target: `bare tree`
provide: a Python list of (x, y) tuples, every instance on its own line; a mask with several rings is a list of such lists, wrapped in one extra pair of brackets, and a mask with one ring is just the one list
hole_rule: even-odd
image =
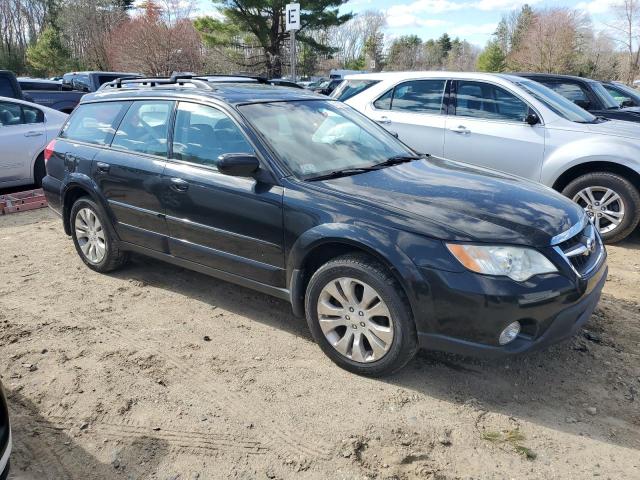
[(640, 70), (640, 0), (623, 0), (612, 7), (615, 18), (615, 22), (609, 25), (613, 37), (619, 45), (623, 47), (626, 53), (626, 64), (625, 81), (631, 85)]
[(515, 68), (538, 72), (557, 73), (565, 73), (574, 71), (577, 54), (581, 40), (579, 34), (584, 17), (574, 10), (563, 8), (553, 8), (537, 11), (522, 38), (517, 49), (512, 51), (509, 58)]
[(136, 71), (155, 76), (166, 76), (175, 71), (201, 71), (203, 64), (201, 42), (198, 34), (189, 18), (176, 16), (175, 9), (170, 16), (165, 8), (152, 1), (147, 1), (144, 5), (144, 13), (123, 23), (112, 32), (109, 53), (109, 60), (113, 68), (125, 71)]

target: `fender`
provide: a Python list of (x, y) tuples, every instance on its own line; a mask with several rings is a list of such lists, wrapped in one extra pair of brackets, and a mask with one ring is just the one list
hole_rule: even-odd
[(100, 192), (97, 185), (93, 179), (87, 175), (82, 173), (74, 172), (67, 175), (65, 182), (61, 190), (62, 214), (65, 233), (70, 236), (71, 230), (69, 215), (70, 217), (70, 209), (71, 205), (67, 205), (67, 200), (68, 196), (74, 189), (78, 187), (87, 192), (93, 201), (100, 205), (107, 215), (112, 225), (115, 225), (115, 216), (111, 210), (105, 197)]
[(326, 223), (312, 228), (300, 235), (289, 251), (286, 268), (289, 288), (291, 293), (291, 303), (296, 314), (303, 312), (303, 305), (306, 286), (302, 280), (305, 276), (304, 265), (315, 248), (327, 244), (338, 244), (350, 246), (368, 253), (388, 267), (403, 289), (411, 307), (418, 331), (431, 330), (423, 325), (429, 317), (433, 318), (428, 312), (424, 312), (425, 305), (429, 305), (429, 311), (433, 308), (429, 286), (417, 267), (399, 247), (398, 237), (401, 232), (394, 229), (388, 229), (375, 225), (360, 223), (356, 224)]
[(552, 152), (543, 163), (541, 174), (541, 183), (550, 187), (566, 172), (577, 165), (593, 162), (606, 162), (621, 165), (640, 173), (640, 149), (634, 141), (625, 138), (603, 139), (601, 135), (597, 135), (565, 144)]

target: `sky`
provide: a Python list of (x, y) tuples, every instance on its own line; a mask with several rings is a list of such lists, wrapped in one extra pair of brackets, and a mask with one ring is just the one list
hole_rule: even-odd
[[(415, 34), (424, 39), (436, 38), (446, 32), (451, 36), (466, 40), (481, 47), (489, 40), (502, 16), (526, 3), (536, 8), (555, 7), (564, 7), (580, 9), (590, 13), (596, 30), (604, 30), (611, 21), (610, 6), (620, 0), (442, 0), (351, 0), (340, 9), (345, 12), (351, 11), (356, 13), (368, 10), (379, 10), (387, 12), (387, 26), (384, 34), (389, 39), (408, 34)], [(215, 8), (211, 0), (197, 0), (196, 4), (199, 14), (215, 14)], [(304, 5), (304, 0), (299, 1)]]

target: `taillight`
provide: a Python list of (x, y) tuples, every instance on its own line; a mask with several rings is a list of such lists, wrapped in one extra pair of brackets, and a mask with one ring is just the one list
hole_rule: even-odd
[(54, 151), (56, 140), (54, 139), (49, 142), (44, 151), (44, 158), (45, 164), (47, 163)]

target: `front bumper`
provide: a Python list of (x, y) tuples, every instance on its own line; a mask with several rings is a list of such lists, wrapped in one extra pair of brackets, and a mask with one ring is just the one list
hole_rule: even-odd
[[(508, 356), (538, 350), (573, 336), (589, 319), (599, 300), (608, 272), (605, 258), (588, 279), (578, 280), (574, 283), (562, 275), (551, 275), (534, 287), (521, 285), (509, 296), (509, 281), (489, 280), (485, 278), (478, 282), (468, 281), (454, 287), (451, 283), (462, 278), (478, 277), (468, 273), (458, 274), (443, 272), (429, 272), (432, 282), (437, 278), (442, 291), (447, 293), (434, 301), (435, 319), (428, 331), (418, 332), (419, 342), (421, 348), (486, 358)], [(500, 346), (497, 341), (499, 334), (507, 325), (516, 320), (521, 322), (523, 328), (520, 335), (508, 345)], [(436, 286), (433, 293), (437, 294), (440, 289)]]

